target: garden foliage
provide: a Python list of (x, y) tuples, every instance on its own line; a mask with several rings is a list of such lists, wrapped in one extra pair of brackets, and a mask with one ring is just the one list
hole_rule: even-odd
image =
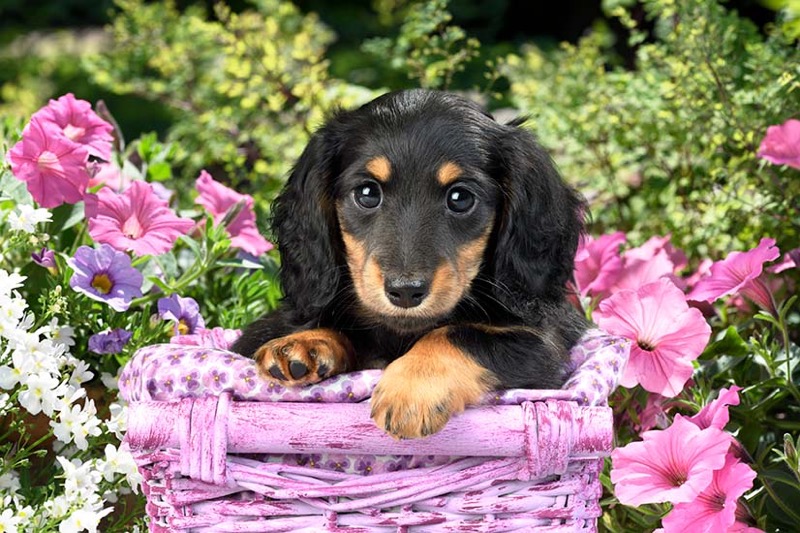
[[(526, 45), (486, 75), (506, 100), (550, 150), (566, 178), (588, 197), (593, 223), (575, 258), (574, 303), (605, 330), (632, 339), (631, 358), (611, 402), (615, 415), (617, 447), (605, 470), (602, 527), (611, 531), (717, 531), (792, 530), (800, 520), (799, 314), (796, 295), (800, 248), (800, 54), (790, 15), (764, 30), (712, 0), (649, 0), (628, 8), (629, 2), (607, 2), (607, 9), (626, 29), (620, 36), (598, 27), (575, 44), (548, 51)], [(65, 93), (39, 103), (36, 113), (0, 121), (0, 524), (0, 531), (119, 531), (142, 527), (142, 499), (131, 457), (119, 447), (127, 407), (116, 399), (116, 375), (137, 348), (162, 341), (213, 346), (279, 301), (275, 275), (280, 256), (268, 239), (264, 214), (312, 131), (337, 106), (352, 107), (382, 92), (331, 76), (327, 53), (336, 36), (316, 17), (280, 0), (256, 0), (236, 12), (219, 3), (213, 11), (138, 0), (119, 0), (106, 51), (86, 58), (82, 66), (95, 84), (115, 93), (154, 100), (170, 112), (172, 123), (164, 138), (149, 133), (128, 141), (114, 119), (119, 110)], [(369, 41), (365, 46), (424, 87), (452, 86), (480, 45), (452, 23), (444, 2), (405, 5), (405, 17), (394, 38)], [(614, 38), (634, 50), (630, 65), (615, 53)]]

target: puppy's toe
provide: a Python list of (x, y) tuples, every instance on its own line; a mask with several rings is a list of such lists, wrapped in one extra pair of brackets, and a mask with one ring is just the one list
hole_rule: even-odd
[(352, 363), (352, 347), (348, 339), (334, 330), (320, 328), (292, 334), (272, 340), (261, 346), (255, 353), (255, 358), (260, 375), (266, 379), (278, 381), (287, 386), (296, 386), (312, 384), (348, 370)]

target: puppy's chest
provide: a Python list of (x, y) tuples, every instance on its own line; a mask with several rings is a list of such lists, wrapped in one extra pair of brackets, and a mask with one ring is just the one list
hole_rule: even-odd
[(390, 363), (407, 352), (421, 336), (421, 334), (409, 335), (402, 335), (384, 328), (348, 332), (348, 336), (353, 344), (356, 356), (358, 369), (383, 369)]

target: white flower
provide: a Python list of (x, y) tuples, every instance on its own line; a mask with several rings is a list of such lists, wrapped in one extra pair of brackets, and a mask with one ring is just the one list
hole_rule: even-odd
[(55, 405), (59, 399), (59, 391), (63, 397), (59, 382), (48, 373), (40, 373), (30, 375), (24, 384), (28, 387), (20, 393), (18, 399), (20, 404), (33, 415), (43, 412), (48, 416), (52, 416)]
[(107, 444), (105, 448), (105, 453), (106, 459), (103, 468), (103, 476), (106, 481), (113, 482), (116, 474), (123, 474), (125, 475), (129, 485), (133, 488), (134, 492), (138, 492), (138, 487), (143, 480), (130, 451), (122, 447), (118, 448), (111, 444)]
[(95, 416), (96, 412), (95, 406), (93, 400), (88, 400), (83, 407), (80, 405), (63, 405), (58, 416), (58, 422), (50, 421), (50, 425), (53, 429), (53, 434), (58, 440), (67, 444), (74, 440), (75, 444), (79, 449), (84, 450), (88, 448), (87, 436), (98, 436), (102, 433), (99, 427), (101, 420)]
[(0, 493), (3, 493), (12, 495), (16, 494), (21, 487), (18, 473), (14, 469), (0, 475)]
[(26, 277), (15, 273), (10, 273), (0, 268), (0, 296), (9, 296), (12, 290), (21, 287)]
[(5, 508), (0, 515), (0, 533), (16, 533), (21, 520), (18, 516), (15, 516), (15, 512), (9, 508)]
[(99, 512), (89, 509), (84, 508), (75, 511), (65, 520), (59, 524), (59, 533), (77, 533), (85, 530), (91, 533), (96, 533), (99, 523), (102, 518), (113, 510), (112, 508), (106, 508)]
[(94, 502), (98, 501), (98, 484), (102, 478), (102, 474), (96, 467), (96, 460), (91, 460), (83, 463), (78, 459), (68, 460), (62, 456), (57, 456), (57, 460), (64, 471), (64, 483), (65, 495), (72, 503), (81, 502)]
[(48, 326), (42, 328), (46, 334), (52, 341), (55, 345), (61, 345), (65, 347), (75, 346), (74, 333), (74, 328), (70, 326), (59, 326), (56, 318), (53, 318)]
[(93, 378), (94, 374), (89, 369), (89, 365), (85, 361), (79, 360), (75, 360), (75, 367), (70, 377), (69, 382), (70, 385), (77, 387)]
[(110, 416), (106, 423), (107, 430), (111, 432), (121, 441), (127, 428), (127, 413), (128, 409), (127, 405), (118, 403), (113, 403), (109, 405)]
[(30, 205), (22, 204), (17, 206), (19, 212), (13, 212), (9, 213), (7, 220), (10, 226), (14, 230), (23, 231), (27, 233), (34, 233), (36, 225), (42, 222), (50, 221), (52, 216), (51, 212), (43, 208), (35, 208)]

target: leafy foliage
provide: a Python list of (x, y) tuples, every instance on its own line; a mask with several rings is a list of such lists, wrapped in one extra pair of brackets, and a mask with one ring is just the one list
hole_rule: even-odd
[(501, 68), (511, 81), (510, 95), (515, 105), (531, 116), (530, 125), (552, 152), (563, 173), (589, 195), (597, 229), (614, 228), (629, 230), (635, 236), (672, 233), (674, 241), (695, 255), (715, 255), (724, 250), (753, 245), (762, 235), (774, 236), (784, 248), (800, 244), (800, 182), (791, 178), (792, 170), (765, 166), (755, 156), (767, 126), (792, 117), (800, 108), (800, 50), (777, 30), (765, 38), (752, 23), (711, 0), (644, 2), (645, 20), (635, 19), (632, 12), (619, 6), (610, 10), (629, 31), (628, 43), (635, 48), (635, 69), (620, 65), (606, 32), (592, 32), (576, 45), (565, 44), (551, 56), (532, 46), (506, 58)]

